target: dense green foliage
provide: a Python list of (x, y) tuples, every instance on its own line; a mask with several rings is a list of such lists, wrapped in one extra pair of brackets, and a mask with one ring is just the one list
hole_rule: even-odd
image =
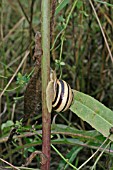
[[(79, 93), (75, 100), (83, 95), (83, 98), (77, 100), (83, 99), (83, 105), (87, 106), (86, 111), (91, 107), (92, 112), (97, 112), (92, 109), (98, 105), (100, 120), (96, 126), (89, 125), (86, 117), (85, 122), (79, 118), (84, 110), (79, 111), (75, 114), (69, 110), (64, 113), (60, 113), (52, 112), (52, 132), (51, 141), (52, 145), (51, 149), (51, 169), (67, 169), (69, 170), (79, 168), (84, 162), (84, 166), (80, 169), (91, 169), (103, 170), (113, 168), (112, 158), (113, 160), (113, 145), (109, 146), (109, 139), (105, 139), (109, 133), (109, 128), (112, 124), (113, 96), (113, 60), (112, 56), (113, 52), (113, 4), (112, 0), (103, 1), (99, 0), (59, 0), (56, 4), (55, 16), (52, 22), (51, 59), (51, 67), (56, 70), (57, 76), (68, 82), (72, 88), (84, 93)], [(41, 112), (36, 114), (31, 117), (27, 116), (28, 122), (23, 125), (24, 109), (24, 92), (27, 84), (34, 71), (34, 62), (32, 59), (34, 52), (34, 43), (35, 32), (41, 30), (41, 1), (29, 0), (1, 0), (0, 3), (0, 83), (0, 162), (0, 168), (7, 167), (3, 160), (5, 160), (16, 167), (24, 170), (23, 164), (33, 170), (33, 169), (40, 168), (40, 161), (42, 138)], [(105, 105), (105, 110), (101, 112), (104, 106), (99, 103), (95, 106), (92, 104), (93, 98), (88, 97), (84, 97), (85, 93), (91, 96)], [(86, 164), (85, 162), (98, 148), (101, 150)], [(75, 109), (73, 105), (71, 110), (76, 110), (81, 107), (81, 102), (77, 101), (79, 103)], [(26, 60), (26, 50), (30, 51), (30, 52)], [(26, 160), (31, 155), (33, 159), (32, 161)], [(105, 127), (104, 121), (107, 122)], [(108, 113), (104, 115), (104, 111)], [(107, 133), (105, 128), (107, 125)], [(100, 144), (103, 144), (100, 149)], [(100, 121), (103, 123), (99, 125)]]

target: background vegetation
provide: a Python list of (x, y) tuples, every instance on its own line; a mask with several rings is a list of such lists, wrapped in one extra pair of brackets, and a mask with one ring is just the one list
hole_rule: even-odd
[[(22, 127), (22, 118), (24, 114), (23, 108), (24, 104), (24, 92), (27, 84), (33, 72), (34, 64), (32, 58), (34, 51), (34, 37), (36, 31), (40, 31), (41, 23), (41, 1), (29, 0), (18, 1), (2, 0), (0, 2), (0, 83), (0, 91), (2, 95), (0, 99), (0, 157), (21, 169), (25, 169), (24, 165), (28, 166), (31, 169), (35, 169), (40, 167), (41, 135), (41, 112), (36, 114), (31, 120), (32, 124), (26, 124)], [(60, 77), (69, 83), (72, 88), (87, 94), (97, 99), (111, 109), (113, 109), (113, 92), (113, 60), (112, 56), (113, 50), (113, 4), (112, 0), (102, 1), (97, 0), (93, 1), (78, 0), (71, 14), (71, 11), (74, 6), (75, 0), (64, 0), (62, 1), (57, 1), (53, 29), (53, 33), (51, 47), (51, 67), (56, 70), (58, 78)], [(67, 163), (66, 164), (67, 158), (73, 166), (79, 167), (94, 153), (105, 139), (101, 134), (96, 131), (88, 124), (84, 122), (69, 110), (65, 114), (52, 112), (52, 136), (51, 169), (75, 169)], [(89, 161), (82, 169), (89, 169), (94, 165), (94, 169), (103, 170), (113, 168), (112, 161), (113, 146), (112, 145), (109, 153), (109, 146), (105, 148), (106, 144), (101, 148), (102, 152), (104, 147), (105, 152), (98, 161), (100, 152)], [(95, 14), (90, 2), (92, 2), (97, 15), (100, 21), (110, 49), (109, 53), (104, 38)], [(15, 135), (7, 140), (12, 127), (16, 127), (17, 129)], [(2, 168), (7, 166), (4, 161), (0, 161), (0, 165)], [(33, 159), (31, 162), (25, 160), (32, 154)], [(27, 50), (31, 51), (28, 57), (25, 56)], [(3, 89), (8, 85), (7, 90)], [(17, 73), (15, 71), (19, 69)], [(62, 159), (63, 155), (65, 159)]]

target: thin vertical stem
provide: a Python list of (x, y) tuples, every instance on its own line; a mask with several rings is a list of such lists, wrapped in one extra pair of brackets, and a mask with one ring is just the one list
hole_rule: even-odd
[(98, 23), (101, 30), (101, 32), (103, 36), (107, 49), (112, 62), (113, 64), (113, 58), (109, 45), (106, 37), (103, 29), (100, 21), (96, 11), (93, 4), (91, 0), (89, 0), (89, 1), (94, 13)]
[(42, 23), (41, 27), (42, 35), (42, 51), (43, 49), (42, 64), (41, 68), (42, 70), (42, 135), (43, 133), (42, 140), (42, 153), (45, 155), (42, 158), (41, 165), (42, 163), (41, 170), (49, 170), (50, 168), (50, 138), (51, 118), (51, 114), (48, 112), (46, 104), (46, 88), (49, 80), (50, 70), (50, 0), (42, 0), (41, 8), (42, 10)]

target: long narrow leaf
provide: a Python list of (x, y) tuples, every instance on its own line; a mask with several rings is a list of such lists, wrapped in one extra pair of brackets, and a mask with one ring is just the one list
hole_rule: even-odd
[[(111, 133), (109, 131), (111, 127), (113, 127), (113, 112), (108, 108), (98, 101), (92, 97), (81, 92), (79, 92), (75, 90), (73, 90), (74, 96), (74, 100), (72, 106), (71, 105), (70, 110), (76, 114), (82, 119), (88, 123), (94, 128), (101, 133), (106, 137)], [(111, 135), (110, 139), (113, 141), (113, 135)]]
[(94, 0), (100, 3), (105, 4), (105, 5), (113, 7), (113, 4), (111, 4), (105, 1), (101, 0)]
[(62, 0), (62, 2), (58, 5), (56, 9), (55, 14), (56, 16), (69, 2), (69, 0)]

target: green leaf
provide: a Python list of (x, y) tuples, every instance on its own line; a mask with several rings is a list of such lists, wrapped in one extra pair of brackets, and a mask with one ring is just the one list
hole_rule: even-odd
[(105, 5), (113, 7), (113, 4), (111, 4), (105, 1), (101, 0), (94, 0), (100, 3), (105, 4)]
[(56, 16), (69, 2), (69, 0), (62, 0), (60, 4), (58, 5), (56, 9), (55, 14)]
[(60, 65), (63, 66), (65, 65), (65, 62), (60, 62)]
[(78, 10), (79, 9), (83, 6), (83, 2), (82, 1), (78, 1), (77, 6)]
[(30, 78), (26, 75), (23, 76), (20, 72), (19, 72), (17, 76), (17, 84), (20, 84), (18, 85), (23, 86), (27, 83), (28, 83), (28, 82)]
[[(65, 135), (72, 136), (74, 139), (74, 137), (77, 138), (78, 138), (83, 141), (89, 140), (91, 141), (100, 142), (100, 133), (95, 130), (89, 131), (80, 130), (76, 129), (76, 128), (61, 124), (52, 124), (51, 126), (53, 134), (57, 134), (57, 131), (60, 135), (60, 133)], [(104, 140), (103, 138), (102, 140)]]
[[(66, 160), (67, 158), (69, 162), (72, 163), (73, 163), (73, 162), (77, 156), (77, 154), (81, 151), (83, 147), (78, 146), (80, 147), (76, 146), (75, 146), (71, 149), (70, 153), (69, 151), (67, 155), (66, 156)], [(66, 161), (62, 160), (61, 160), (57, 169), (57, 170), (61, 170), (62, 168), (63, 167), (65, 168), (63, 169), (67, 169), (69, 165), (64, 162)], [(66, 167), (64, 167), (64, 166), (65, 166)]]
[[(80, 118), (88, 123), (94, 128), (106, 137), (109, 137), (107, 136), (111, 133), (109, 131), (112, 126), (113, 128), (113, 112), (108, 108), (98, 101), (92, 97), (81, 92), (79, 92), (75, 90), (73, 90), (74, 96), (74, 100), (70, 108), (70, 110), (79, 116)], [(110, 138), (113, 142), (113, 135), (111, 135)]]
[(1, 130), (4, 130), (2, 129), (7, 128), (13, 126), (14, 124), (12, 120), (8, 120), (7, 122), (2, 124), (1, 126)]

